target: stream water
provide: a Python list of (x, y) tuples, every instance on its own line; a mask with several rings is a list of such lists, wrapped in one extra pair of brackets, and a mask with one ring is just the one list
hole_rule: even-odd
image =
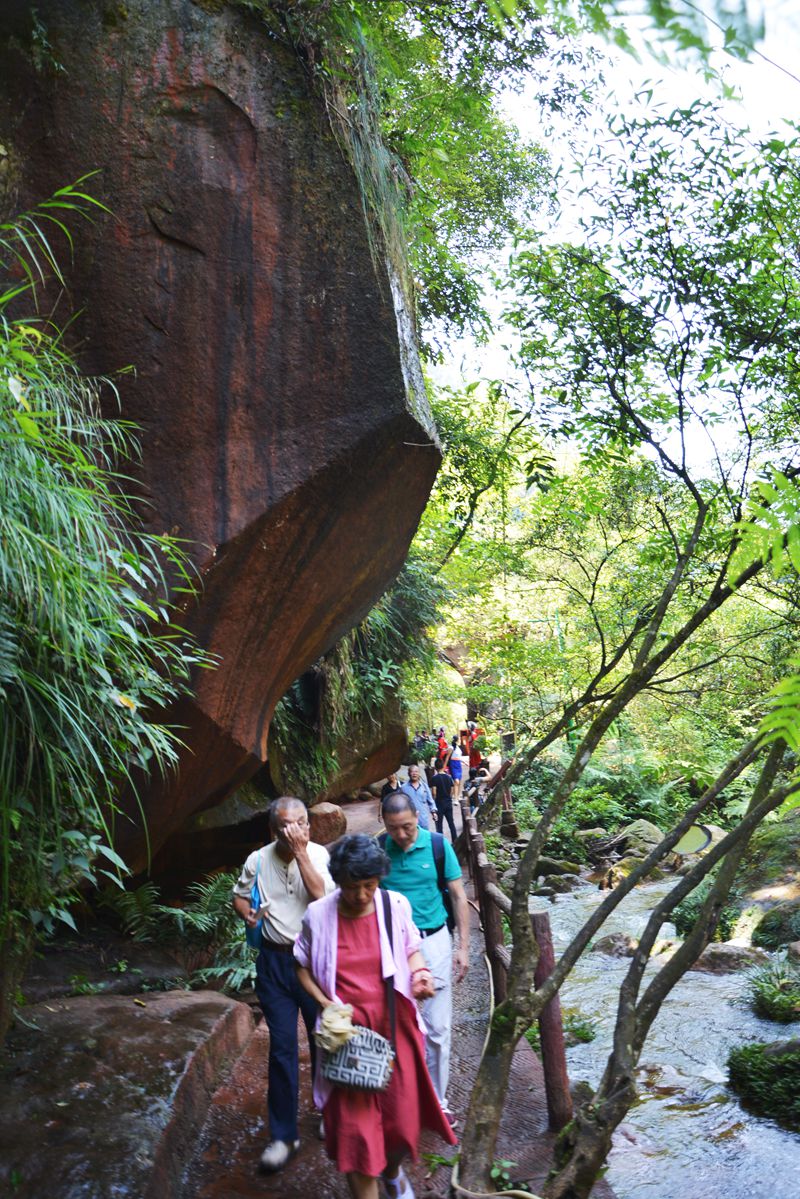
[[(793, 1033), (785, 1027), (756, 1017), (745, 1001), (746, 971), (717, 976), (690, 970), (673, 990), (652, 1028), (641, 1058), (639, 1077), (640, 1100), (617, 1131), (606, 1177), (620, 1199), (797, 1199), (800, 1195), (800, 1136), (744, 1111), (726, 1085), (726, 1062), (729, 1049), (746, 1041), (774, 1041)], [(570, 1080), (599, 1082), (611, 1045), (618, 989), (631, 961), (588, 951), (561, 990), (561, 1005), (597, 1022), (596, 1040), (567, 1050)], [(605, 895), (588, 887), (550, 904), (534, 901), (550, 914), (556, 953), (563, 947)], [(618, 908), (599, 936), (620, 931), (636, 936), (642, 932), (650, 910), (674, 883), (670, 881), (637, 888)], [(663, 926), (661, 937), (675, 935), (671, 925)]]

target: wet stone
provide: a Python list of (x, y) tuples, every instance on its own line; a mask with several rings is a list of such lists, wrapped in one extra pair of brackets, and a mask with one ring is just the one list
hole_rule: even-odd
[(205, 1115), (212, 1092), (240, 1054), (253, 1032), (253, 1019), (246, 1006), (218, 993), (183, 991), (133, 996), (85, 996), (53, 1000), (25, 1008), (25, 1024), (18, 1023), (9, 1035), (0, 1060), (0, 1192), (18, 1199), (101, 1199), (166, 1199), (180, 1194), (180, 1180), (188, 1147)]

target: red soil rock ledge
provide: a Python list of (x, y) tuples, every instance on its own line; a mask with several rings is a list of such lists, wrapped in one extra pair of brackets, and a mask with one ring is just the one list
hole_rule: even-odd
[[(106, 375), (133, 364), (137, 374), (118, 377), (123, 416), (141, 427), (142, 463), (135, 473), (147, 527), (183, 538), (201, 583), (197, 602), (187, 605), (183, 622), (219, 661), (218, 668), (197, 673), (194, 697), (169, 712), (185, 744), (176, 773), (149, 781), (141, 792), (154, 852), (197, 811), (216, 805), (263, 764), (273, 706), (295, 678), (363, 615), (399, 571), (441, 458), (427, 408), (408, 314), (385, 266), (370, 249), (359, 190), (300, 58), (243, 7), (186, 0), (126, 0), (125, 5), (81, 0), (37, 0), (36, 9), (61, 72), (32, 66), (29, 0), (5, 0), (0, 13), (0, 140), (8, 153), (1, 207), (18, 212), (88, 171), (100, 172), (88, 186), (112, 211), (76, 229), (76, 258), (63, 251), (83, 366)], [(116, 841), (135, 869), (146, 861), (140, 818), (133, 802)]]
[(71, 1199), (80, 1195), (119, 1199), (168, 1199), (182, 1195), (182, 1175), (213, 1095), (247, 1045), (255, 1026), (248, 1006), (216, 993), (180, 991), (136, 996), (86, 996), (48, 1001), (25, 1009), (25, 1025), (18, 1023), (10, 1034), (0, 1062), (0, 1180), (16, 1199)]

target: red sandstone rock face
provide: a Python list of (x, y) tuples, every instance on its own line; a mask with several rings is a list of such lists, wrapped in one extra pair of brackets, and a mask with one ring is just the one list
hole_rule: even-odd
[[(35, 73), (19, 50), (4, 48), (0, 60), (0, 139), (22, 163), (18, 202), (24, 207), (90, 170), (100, 170), (93, 189), (114, 214), (78, 231), (77, 257), (68, 277), (86, 369), (107, 374), (132, 363), (137, 374), (119, 379), (123, 416), (141, 425), (143, 460), (138, 474), (147, 526), (185, 539), (201, 582), (200, 598), (186, 610), (185, 623), (220, 663), (195, 679), (195, 695), (170, 713), (186, 745), (175, 777), (146, 784), (142, 797), (155, 849), (195, 811), (216, 804), (264, 762), (272, 708), (291, 682), (365, 613), (398, 572), (439, 462), (406, 318), (398, 321), (387, 271), (371, 259), (358, 189), (297, 58), (245, 11), (181, 0), (127, 0), (125, 7), (75, 0), (38, 0), (36, 7), (63, 73)], [(8, 0), (0, 13), (0, 43), (17, 22), (23, 44), (29, 4)], [(139, 820), (120, 829), (119, 843), (135, 865), (144, 859)]]

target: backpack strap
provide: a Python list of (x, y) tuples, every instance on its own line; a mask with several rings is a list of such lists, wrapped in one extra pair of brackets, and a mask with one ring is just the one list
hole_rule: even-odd
[(431, 836), (433, 856), (436, 869), (438, 887), (443, 896), (447, 891), (447, 884), (444, 875), (444, 835), (437, 832), (431, 832)]
[(436, 832), (431, 832), (431, 842), (437, 877), (437, 884), (440, 891), (445, 908), (448, 931), (452, 933), (456, 926), (454, 911), (447, 881), (444, 873), (445, 851), (445, 840), (444, 835)]
[[(396, 1022), (394, 974), (385, 980), (387, 1002), (390, 1024), (390, 1042), (396, 1053)], [(383, 906), (384, 922), (393, 957), (393, 936), (391, 903), (389, 895), (385, 889), (380, 890)]]

